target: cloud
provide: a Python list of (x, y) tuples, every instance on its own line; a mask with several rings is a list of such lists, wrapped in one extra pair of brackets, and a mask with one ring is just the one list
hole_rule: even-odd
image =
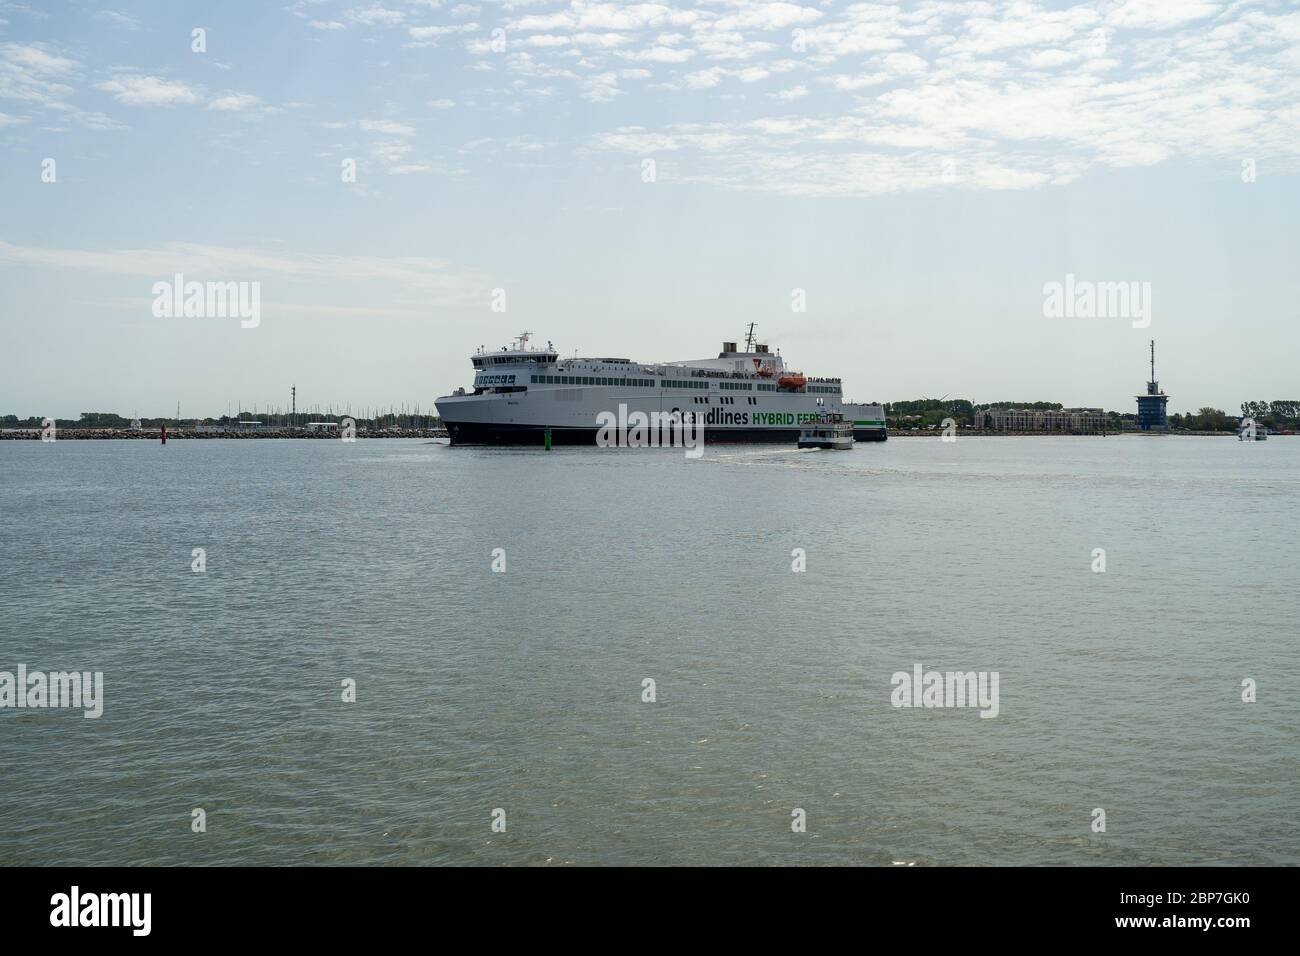
[(399, 25), (405, 21), (405, 12), (385, 8), (377, 3), (363, 8), (353, 8), (345, 11), (343, 15), (345, 19), (351, 22), (364, 25), (375, 25), (394, 26)]
[(749, 5), (740, 5), (736, 12), (723, 17), (714, 24), (715, 28), (723, 31), (753, 29), (768, 31), (781, 29), (796, 25), (808, 24), (823, 18), (823, 13), (813, 8), (785, 2), (772, 2)]
[(372, 282), (388, 296), (402, 295), (428, 302), (463, 302), (481, 295), (488, 283), (476, 272), (456, 267), (449, 260), (421, 257), (388, 258), (362, 255), (305, 254), (295, 255), (271, 254), (258, 249), (188, 243), (174, 243), (155, 246), (98, 250), (20, 246), (0, 240), (0, 263), (158, 280), (166, 279), (179, 272), (198, 280), (251, 280), (276, 278), (322, 286), (335, 282)]
[(257, 96), (243, 93), (226, 93), (211, 100), (208, 105), (209, 109), (218, 111), (237, 112), (252, 109), (261, 105), (261, 101)]
[[(1034, 189), (1071, 182), (1093, 169), (1123, 169), (1182, 160), (1233, 164), (1243, 156), (1267, 155), (1287, 169), (1300, 167), (1296, 69), (1300, 64), (1300, 15), (1273, 4), (1236, 4), (1198, 0), (1116, 0), (1060, 6), (1036, 0), (925, 2), (910, 8), (883, 4), (815, 5), (708, 0), (689, 23), (675, 26), (660, 5), (616, 22), (625, 42), (604, 58), (594, 46), (553, 75), (576, 82), (580, 95), (591, 99), (593, 82), (619, 60), (655, 67), (653, 89), (684, 93), (673, 105), (682, 122), (657, 127), (626, 124), (627, 119), (647, 115), (638, 101), (587, 140), (590, 149), (645, 155), (661, 151), (677, 153), (675, 179), (719, 187), (811, 196), (867, 196), (922, 189)], [(552, 12), (518, 17), (512, 34), (568, 38), (582, 25), (591, 30), (595, 5), (573, 1)], [(548, 39), (538, 43), (525, 69), (541, 74), (570, 50)], [(747, 101), (744, 84), (760, 84), (782, 76), (784, 88)], [(717, 122), (715, 108), (721, 90), (737, 104), (734, 120)], [(802, 115), (763, 116), (763, 102), (782, 104)], [(768, 28), (790, 32), (790, 40), (763, 33)], [(959, 170), (955, 176), (942, 175), (945, 161)]]
[(618, 56), (631, 61), (672, 64), (683, 63), (690, 59), (695, 55), (694, 51), (687, 49), (680, 49), (664, 46), (654, 46), (642, 50), (624, 51), (619, 51)]
[(124, 130), (129, 128), (101, 112), (75, 110), (72, 115), (75, 121), (85, 128), (100, 131), (113, 131)]
[(106, 9), (95, 13), (92, 18), (97, 21), (108, 23), (119, 28), (133, 30), (138, 29), (139, 24), (135, 17), (117, 11)]
[[(559, 140), (550, 146), (576, 145), (580, 152), (675, 152), (680, 178), (714, 187), (815, 195), (874, 195), (891, 191), (960, 188), (1023, 189), (1066, 183), (1092, 170), (1266, 154), (1276, 169), (1300, 164), (1295, 75), (1300, 63), (1300, 15), (1271, 0), (923, 0), (915, 4), (781, 0), (513, 0), (493, 5), (412, 0), (291, 0), (293, 15), (342, 44), (366, 42), (405, 85), (371, 108), (382, 117), (423, 116), (434, 110), (482, 111), (503, 123), (492, 153), (512, 149), (511, 116), (533, 115), (539, 97), (560, 115), (591, 123), (576, 140)], [(7, 110), (8, 126), (34, 118), (40, 106), (57, 113), (61, 125), (113, 128), (111, 117), (75, 110), (85, 68), (65, 50), (48, 43), (0, 43), (0, 97), (23, 104)], [(250, 93), (218, 92), (143, 68), (114, 70), (95, 88), (130, 106), (200, 104), (214, 113), (258, 114), (270, 108)], [(442, 171), (445, 152), (431, 137), (426, 156), (416, 135), (428, 124), (398, 119), (356, 119), (326, 127), (351, 129), (355, 154), (395, 176)], [(459, 39), (436, 60), (460, 65), (445, 77), (400, 71), (428, 69), (409, 48), (448, 43), (450, 35)], [(673, 121), (645, 122), (660, 113), (652, 97), (671, 89)], [(487, 35), (496, 24), (506, 29), (505, 51), (491, 51)], [(959, 176), (937, 179), (938, 158), (955, 158)]]
[(443, 36), (459, 33), (477, 32), (480, 28), (479, 23), (468, 23), (455, 25), (410, 27), (407, 34), (415, 41), (419, 41), (421, 45), (431, 46), (436, 44), (437, 40)]
[(1049, 49), (1034, 52), (1027, 57), (1025, 61), (1028, 66), (1033, 69), (1052, 69), (1080, 60), (1081, 54), (1071, 51), (1059, 49)]
[(96, 84), (96, 89), (112, 94), (119, 102), (133, 106), (171, 106), (197, 103), (202, 99), (196, 90), (183, 82), (166, 80), (156, 76), (121, 73), (109, 80)]
[(723, 69), (716, 67), (694, 72), (686, 75), (684, 79), (686, 86), (691, 89), (701, 90), (714, 88), (720, 84), (726, 73)]
[(1106, 22), (1114, 26), (1132, 28), (1161, 29), (1180, 25), (1212, 16), (1220, 11), (1222, 5), (1208, 0), (1126, 0), (1120, 6), (1106, 15)]
[(1101, 18), (1093, 8), (1086, 6), (1077, 6), (1059, 10), (1048, 10), (1032, 2), (1018, 2), (1001, 9), (1001, 16), (974, 16), (967, 20), (964, 34), (946, 47), (947, 53), (963, 53), (988, 54), (1010, 49), (1049, 43), (1058, 44), (1099, 23)]
[(56, 48), (44, 43), (9, 43), (0, 43), (0, 99), (18, 100), (41, 105), (47, 108), (60, 109), (66, 108), (63, 102), (75, 92), (65, 81), (79, 66), (78, 62), (58, 52)]
[(767, 94), (770, 96), (783, 102), (791, 102), (808, 96), (810, 92), (806, 86), (798, 85), (788, 89)]
[(925, 73), (928, 67), (927, 61), (922, 57), (909, 53), (890, 53), (880, 58), (882, 63), (886, 70), (895, 75), (917, 75)]
[[(643, 156), (659, 152), (680, 153), (677, 180), (724, 188), (809, 196), (867, 196), (928, 189), (1027, 189), (1071, 182), (1090, 169), (1156, 165), (1177, 157), (1234, 163), (1242, 156), (1266, 154), (1300, 165), (1300, 139), (1290, 86), (1280, 71), (1240, 69), (1220, 54), (1189, 63), (1186, 51), (1170, 51), (1168, 61), (1150, 70), (1118, 77), (1083, 70), (1059, 75), (970, 69), (964, 60), (925, 61), (885, 56), (878, 74), (826, 76), (829, 85), (858, 99), (850, 112), (822, 109), (802, 117), (762, 117), (725, 122), (679, 123), (657, 129), (622, 127), (591, 137), (591, 148)], [(714, 68), (685, 75), (685, 85), (708, 89), (730, 71)], [(806, 86), (773, 96), (783, 102), (806, 99)], [(957, 170), (955, 177), (942, 175), (945, 162)], [(882, 89), (867, 97), (860, 92), (875, 85)]]
[(28, 69), (37, 74), (65, 74), (71, 72), (77, 65), (76, 61), (56, 53), (48, 45), (40, 43), (0, 43), (0, 54), (6, 62)]
[(363, 131), (382, 133), (386, 135), (409, 136), (414, 135), (415, 130), (412, 126), (387, 120), (362, 119), (358, 124)]
[(687, 26), (701, 20), (705, 16), (699, 11), (682, 9), (658, 3), (591, 3), (575, 0), (568, 10), (546, 14), (525, 16), (507, 22), (506, 29), (512, 32), (530, 32), (564, 30), (637, 30), (670, 26)]
[(843, 92), (854, 91), (883, 84), (891, 79), (890, 75), (884, 71), (871, 74), (845, 75), (835, 75), (826, 77), (826, 81), (830, 83), (835, 89)]
[(405, 158), (413, 151), (413, 147), (408, 143), (396, 140), (379, 141), (370, 145), (370, 154), (380, 162), (390, 167), (404, 164)]

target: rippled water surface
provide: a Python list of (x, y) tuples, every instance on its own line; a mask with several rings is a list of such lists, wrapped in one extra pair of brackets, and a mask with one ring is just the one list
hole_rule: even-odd
[[(1300, 537), (1300, 439), (1127, 438), (897, 439), (841, 453), (711, 445), (697, 462), (674, 451), (475, 449), (412, 441), (0, 442), (0, 670), (102, 670), (106, 709), (97, 721), (70, 710), (0, 710), (0, 859), (7, 863), (686, 864), (1300, 864), (1300, 721), (1296, 568)], [(998, 671), (1001, 713), (891, 707), (891, 674), (925, 668)], [(191, 572), (192, 549), (207, 549), (207, 573)], [(194, 807), (207, 810), (207, 833), (190, 832)], [(1257, 681), (1258, 703), (1242, 703), (1242, 679)], [(807, 572), (791, 573), (792, 549), (806, 549)], [(807, 833), (791, 832), (792, 809), (807, 811)], [(1106, 833), (1090, 831), (1094, 807), (1106, 810)], [(1091, 572), (1094, 548), (1106, 549), (1106, 574)], [(657, 702), (641, 702), (643, 678), (656, 681)], [(494, 548), (505, 549), (507, 573), (491, 572)], [(491, 832), (493, 808), (506, 811), (506, 833)], [(341, 701), (343, 680), (356, 680), (357, 702)]]

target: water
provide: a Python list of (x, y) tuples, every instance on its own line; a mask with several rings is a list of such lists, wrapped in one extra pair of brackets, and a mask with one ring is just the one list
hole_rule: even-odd
[[(899, 439), (842, 453), (710, 446), (698, 462), (675, 451), (474, 449), (411, 441), (1, 442), (0, 668), (103, 670), (106, 708), (98, 721), (69, 710), (0, 710), (0, 861), (57, 864), (1228, 864), (1300, 864), (1295, 566), (1300, 532), (1300, 440), (1117, 438)], [(892, 708), (890, 675), (918, 663), (939, 670), (998, 670), (1001, 713)], [(1241, 702), (1242, 679), (1258, 681), (1258, 703)], [(791, 573), (792, 548), (806, 549), (807, 573)], [(191, 810), (206, 810), (207, 833), (191, 833)], [(1106, 549), (1107, 573), (1091, 573), (1093, 548)], [(196, 547), (207, 549), (207, 573), (189, 570)], [(807, 833), (791, 832), (792, 809), (807, 811)], [(645, 677), (657, 681), (657, 703), (640, 702)], [(491, 572), (492, 549), (506, 550), (507, 573)], [(1090, 831), (1094, 807), (1106, 810), (1106, 833)], [(342, 680), (357, 681), (357, 702), (342, 702)], [(506, 832), (491, 832), (493, 809), (506, 810)]]

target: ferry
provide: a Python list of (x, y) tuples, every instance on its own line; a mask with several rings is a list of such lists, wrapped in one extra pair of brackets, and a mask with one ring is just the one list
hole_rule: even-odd
[(855, 442), (853, 424), (845, 419), (841, 413), (826, 413), (813, 422), (806, 424), (801, 431), (797, 444), (798, 449), (813, 449), (848, 450), (852, 448)]
[(531, 332), (521, 333), (512, 344), (497, 351), (478, 350), (470, 359), (474, 369), (473, 389), (460, 388), (434, 402), (452, 445), (595, 444), (600, 412), (631, 412), (682, 414), (683, 420), (703, 422), (706, 442), (794, 442), (804, 426), (831, 412), (851, 422), (856, 441), (883, 441), (887, 439), (883, 406), (844, 402), (841, 379), (812, 377), (787, 367), (781, 355), (756, 340), (751, 323), (742, 351), (736, 342), (724, 342), (716, 358), (649, 364), (613, 357), (562, 357), (549, 341), (544, 349), (531, 346)]

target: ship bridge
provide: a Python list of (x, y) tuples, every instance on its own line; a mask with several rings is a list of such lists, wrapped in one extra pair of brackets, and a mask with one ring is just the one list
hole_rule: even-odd
[(529, 347), (531, 332), (522, 332), (514, 341), (510, 347), (503, 347), (498, 351), (488, 351), (481, 346), (472, 357), (471, 361), (475, 369), (483, 369), (506, 365), (521, 365), (554, 364), (558, 359), (558, 354), (549, 341), (545, 349), (534, 349)]

